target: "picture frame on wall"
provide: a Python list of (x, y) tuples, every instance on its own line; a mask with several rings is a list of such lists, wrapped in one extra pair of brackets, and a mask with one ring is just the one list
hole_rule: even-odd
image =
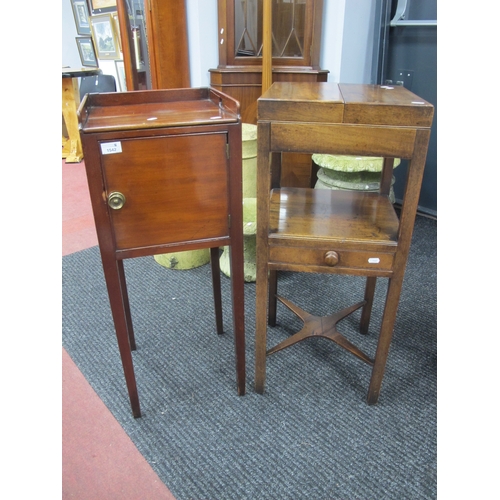
[(71, 0), (71, 3), (77, 31), (78, 35), (90, 35), (91, 31), (89, 19), (90, 16), (88, 7), (87, 0)]
[(81, 60), (83, 66), (98, 67), (98, 61), (96, 57), (92, 37), (88, 36), (89, 37), (76, 37), (76, 41)]
[(118, 40), (119, 48), (120, 52), (123, 52), (122, 45), (120, 30), (120, 26), (117, 12), (112, 12), (111, 15), (113, 19), (116, 36)]
[(117, 10), (116, 0), (88, 0), (93, 14), (105, 13), (110, 12)]
[(104, 14), (100, 14), (90, 17), (90, 21), (94, 43), (98, 59), (109, 60), (120, 59), (120, 54), (119, 43), (114, 25), (114, 21), (112, 17), (108, 12)]
[(118, 89), (121, 93), (127, 91), (126, 80), (124, 62), (123, 60), (115, 60), (116, 71), (117, 77)]

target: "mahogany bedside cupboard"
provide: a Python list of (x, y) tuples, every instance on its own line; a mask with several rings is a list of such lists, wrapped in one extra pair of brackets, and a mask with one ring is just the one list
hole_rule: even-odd
[[(141, 415), (131, 350), (136, 349), (123, 265), (123, 259), (165, 253), (210, 248), (217, 332), (222, 334), (222, 318), (219, 261), (219, 247), (230, 245), (233, 319), (235, 341), (237, 392), (242, 396), (245, 392), (245, 352), (241, 153), (241, 123), (238, 102), (222, 93), (208, 88), (88, 94), (80, 106), (78, 113), (88, 181), (105, 279), (130, 401), (134, 418)], [(182, 327), (189, 331), (189, 324)]]
[[(434, 110), (433, 106), (403, 87), (326, 83), (274, 83), (258, 101), (257, 247), (256, 310), (256, 392), (264, 392), (266, 356), (314, 335), (330, 339), (373, 367), (367, 398), (370, 405), (378, 400), (390, 344), (413, 230)], [(384, 163), (379, 192), (320, 190), (309, 188), (279, 188), (280, 158), (283, 152), (317, 153), (384, 157)], [(363, 300), (349, 308), (326, 317), (316, 317), (304, 311), (284, 298), (277, 296), (277, 270), (354, 275), (367, 277)], [(357, 309), (362, 308), (360, 327), (361, 333), (367, 333), (377, 277), (388, 277), (388, 288), (375, 358), (364, 353), (338, 332), (336, 326), (339, 321)], [(300, 331), (274, 347), (267, 349), (267, 323), (275, 326), (277, 298), (305, 322)], [(399, 218), (389, 199), (394, 158), (409, 159), (408, 172), (402, 207)]]

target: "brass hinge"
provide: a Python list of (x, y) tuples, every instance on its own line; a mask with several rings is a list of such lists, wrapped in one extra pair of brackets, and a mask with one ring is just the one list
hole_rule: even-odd
[(228, 227), (230, 230), (231, 226), (231, 214), (228, 214)]
[(229, 143), (226, 143), (226, 156), (228, 160), (230, 157)]

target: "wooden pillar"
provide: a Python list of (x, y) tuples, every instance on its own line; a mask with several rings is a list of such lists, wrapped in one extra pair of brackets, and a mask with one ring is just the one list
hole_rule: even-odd
[[(149, 67), (152, 89), (186, 88), (190, 86), (189, 55), (188, 47), (187, 18), (185, 0), (171, 0), (167, 2), (160, 0), (148, 0), (145, 4), (145, 11), (148, 53), (145, 60)], [(139, 90), (139, 80), (129, 16), (126, 0), (117, 0), (117, 11), (119, 21), (127, 88), (129, 90)]]
[(166, 2), (162, 0), (150, 0), (148, 4), (150, 9), (146, 9), (146, 17), (148, 36), (148, 44), (152, 89), (190, 88), (190, 76), (186, 9), (185, 0), (170, 0)]
[(262, 93), (265, 93), (272, 83), (272, 0), (264, 0), (263, 5), (263, 50), (262, 55)]
[(130, 21), (128, 11), (125, 0), (116, 0), (118, 18), (120, 27), (120, 34), (123, 56), (124, 65), (127, 90), (131, 91), (139, 89), (138, 78), (136, 67), (135, 53), (131, 33)]

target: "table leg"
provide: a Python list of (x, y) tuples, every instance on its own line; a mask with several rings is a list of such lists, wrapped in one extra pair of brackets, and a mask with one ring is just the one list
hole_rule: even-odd
[(63, 145), (62, 157), (66, 159), (66, 163), (79, 163), (83, 158), (83, 154), (78, 125), (77, 111), (78, 93), (76, 87), (75, 79), (71, 78), (62, 78), (62, 112), (69, 137)]
[(256, 297), (256, 320), (255, 343), (255, 391), (260, 394), (263, 394), (264, 390), (266, 375), (266, 357), (267, 335), (267, 312), (268, 286), (268, 268), (266, 262), (259, 262), (259, 257), (257, 257)]
[(214, 305), (216, 321), (216, 328), (218, 334), (223, 334), (223, 316), (222, 309), (221, 286), (220, 272), (219, 255), (219, 247), (210, 248), (210, 260), (212, 279), (212, 284), (214, 301)]
[(135, 418), (141, 417), (141, 413), (132, 356), (132, 349), (135, 348), (135, 341), (132, 328), (128, 297), (126, 285), (124, 278), (123, 262), (115, 260), (113, 255), (109, 255), (101, 249), (101, 253), (104, 272), (115, 330), (118, 345), (123, 368), (132, 411)]
[(244, 395), (246, 390), (245, 330), (244, 295), (244, 273), (243, 250), (243, 236), (241, 229), (241, 233), (233, 238), (230, 248), (232, 298), (233, 318), (233, 324), (235, 339), (236, 370), (237, 374), (237, 391), (240, 396)]
[[(246, 367), (245, 344), (244, 273), (244, 250), (242, 221), (243, 217), (242, 188), (242, 169), (241, 162), (242, 156), (241, 141), (242, 133), (241, 126), (229, 127), (227, 141), (230, 146), (230, 153), (228, 157), (228, 168), (230, 173), (229, 182), (229, 220), (230, 251), (229, 256), (232, 298), (233, 324), (235, 348), (237, 383), (237, 392), (241, 397), (246, 391)], [(216, 264), (219, 270), (219, 261), (214, 252), (211, 257)]]
[(130, 306), (127, 289), (124, 268), (123, 260), (118, 260), (116, 262), (122, 289), (121, 294), (123, 298), (123, 303), (126, 321), (127, 327), (127, 331), (131, 350), (134, 351), (136, 350), (136, 345), (135, 338), (132, 321)]
[(362, 310), (360, 325), (360, 332), (363, 334), (367, 334), (368, 332), (371, 314), (373, 303), (374, 295), (376, 284), (376, 277), (368, 277), (366, 281), (365, 294), (364, 298), (365, 304)]
[(394, 278), (389, 279), (389, 283), (384, 310), (378, 343), (373, 366), (367, 398), (367, 402), (371, 405), (377, 403), (380, 392), (390, 345), (391, 343), (402, 286), (403, 277), (399, 276)]
[[(276, 173), (279, 169), (279, 155), (274, 153), (269, 156), (270, 146), (270, 123), (258, 124), (257, 186), (257, 221), (256, 244), (256, 312), (255, 343), (255, 391), (260, 394), (264, 393), (266, 374), (266, 358), (269, 290), (268, 243), (269, 208), (269, 194), (273, 176), (270, 174), (275, 173), (274, 179), (277, 183), (278, 176)], [(276, 272), (272, 276), (276, 279)], [(277, 285), (274, 280), (273, 285)]]
[(269, 295), (268, 318), (268, 325), (272, 327), (276, 327), (277, 302), (277, 279), (278, 275), (276, 270), (269, 270)]

